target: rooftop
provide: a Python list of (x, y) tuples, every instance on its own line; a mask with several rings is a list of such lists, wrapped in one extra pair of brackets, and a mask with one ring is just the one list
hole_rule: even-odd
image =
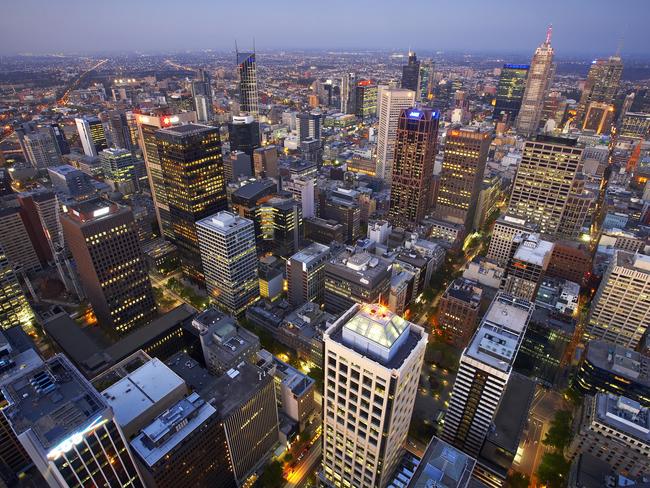
[(203, 132), (213, 131), (218, 128), (210, 126), (199, 124), (191, 123), (186, 124), (174, 126), (156, 131), (156, 134), (168, 134), (177, 136), (194, 135), (199, 134)]
[(650, 367), (650, 358), (630, 349), (604, 341), (598, 340), (593, 340), (588, 343), (586, 354), (586, 358), (590, 363), (599, 368), (604, 370), (608, 370), (627, 379), (650, 387), (650, 379), (649, 375)]
[(480, 303), (483, 291), (476, 282), (463, 278), (457, 278), (450, 284), (445, 293), (445, 295), (469, 304), (473, 307), (478, 307)]
[(426, 340), (426, 335), (422, 329), (393, 313), (384, 306), (377, 304), (356, 304), (340, 317), (326, 332), (332, 340), (339, 343), (361, 355), (366, 356), (389, 369), (398, 369), (421, 340)]
[(431, 440), (407, 488), (428, 488), (432, 487), (447, 488), (464, 488), (468, 483), (476, 461), (471, 457), (435, 436)]
[(216, 409), (202, 399), (198, 394), (194, 392), (171, 407), (159, 416), (150, 424), (142, 430), (140, 434), (131, 441), (131, 447), (149, 467), (153, 466), (162, 459), (187, 437), (204, 424), (210, 417), (216, 413)]
[(464, 354), (488, 365), (504, 372), (509, 372), (514, 361), (534, 306), (529, 302), (500, 292), (494, 299)]
[(4, 411), (17, 435), (31, 430), (44, 449), (49, 451), (71, 435), (95, 423), (97, 419), (108, 407), (99, 394), (76, 370), (64, 355), (57, 355), (40, 366), (17, 378), (3, 387), (4, 394), (10, 404)]
[(325, 254), (329, 253), (330, 247), (325, 245), (314, 242), (296, 253), (290, 258), (293, 261), (297, 261), (303, 263), (308, 267), (313, 261), (318, 260)]
[(597, 393), (595, 398), (598, 420), (603, 423), (617, 430), (625, 433), (650, 445), (650, 409), (635, 401), (622, 396), (618, 396), (611, 394), (601, 393)]
[(102, 394), (106, 401), (113, 409), (116, 420), (122, 426), (126, 425), (171, 393), (185, 388), (185, 382), (160, 360), (156, 358), (152, 359), (128, 375), (104, 390)]
[(345, 251), (340, 253), (328, 262), (326, 266), (326, 272), (342, 276), (348, 280), (353, 282), (357, 282), (365, 286), (374, 288), (378, 283), (384, 279), (389, 279), (390, 272), (392, 264), (387, 260), (364, 251), (360, 252)]
[(274, 370), (273, 374), (281, 379), (282, 384), (289, 388), (293, 394), (299, 397), (309, 390), (315, 384), (315, 380), (286, 363), (281, 360), (266, 350), (260, 350), (258, 353), (259, 362), (256, 364), (265, 371)]
[(228, 417), (236, 408), (245, 403), (259, 392), (270, 379), (261, 369), (254, 365), (247, 363), (242, 363), (236, 368), (231, 369), (217, 379), (213, 386), (202, 395), (213, 405), (219, 410), (222, 418)]
[(236, 231), (253, 225), (252, 221), (227, 211), (221, 211), (214, 215), (200, 220), (196, 224), (197, 226), (202, 227), (221, 234), (229, 234)]
[(514, 255), (515, 259), (540, 266), (544, 266), (545, 262), (547, 263), (551, 253), (552, 253), (554, 244), (551, 242), (540, 239), (539, 235), (533, 234), (528, 234), (521, 237), (522, 242), (518, 247)]

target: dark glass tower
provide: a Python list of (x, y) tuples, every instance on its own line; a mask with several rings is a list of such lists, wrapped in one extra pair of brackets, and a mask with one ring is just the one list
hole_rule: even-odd
[(240, 80), (239, 86), (240, 112), (243, 114), (249, 114), (256, 117), (259, 115), (258, 100), (257, 78), (256, 73), (256, 56), (254, 52), (241, 52), (237, 51), (236, 55)]
[(525, 88), (529, 65), (521, 64), (505, 64), (502, 69), (497, 89), (495, 105), (493, 115), (494, 119), (500, 121), (511, 124), (516, 120), (521, 104)]
[(433, 187), (433, 173), (437, 142), (439, 119), (439, 113), (430, 109), (417, 109), (413, 108), (402, 111), (399, 119), (395, 144), (395, 157), (393, 163), (389, 218), (396, 226), (412, 227), (420, 223), (429, 209)]
[(409, 50), (408, 59), (408, 64), (402, 67), (402, 82), (401, 87), (407, 89), (412, 90), (418, 93), (419, 83), (420, 62), (418, 61), (415, 53)]
[(227, 203), (219, 128), (196, 124), (187, 124), (156, 131), (158, 154), (161, 165), (175, 243), (178, 246), (184, 275), (200, 283), (204, 282), (195, 222), (226, 209)]

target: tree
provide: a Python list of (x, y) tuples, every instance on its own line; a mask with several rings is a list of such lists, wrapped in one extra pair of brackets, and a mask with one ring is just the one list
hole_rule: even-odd
[(282, 464), (278, 461), (273, 461), (267, 465), (262, 474), (256, 481), (255, 486), (261, 488), (279, 488), (284, 485), (283, 471)]
[(528, 488), (530, 485), (530, 478), (526, 475), (522, 473), (517, 472), (513, 472), (508, 476), (507, 481), (507, 486), (510, 488)]
[(554, 418), (551, 422), (551, 425), (543, 441), (544, 444), (555, 448), (561, 454), (571, 441), (572, 435), (571, 427), (572, 415), (570, 411), (565, 410), (561, 410), (556, 413)]
[(538, 468), (537, 475), (541, 483), (546, 485), (550, 488), (563, 488), (566, 484), (567, 476), (570, 468), (570, 464), (564, 457), (562, 453), (558, 452), (554, 452), (552, 453), (545, 453)]

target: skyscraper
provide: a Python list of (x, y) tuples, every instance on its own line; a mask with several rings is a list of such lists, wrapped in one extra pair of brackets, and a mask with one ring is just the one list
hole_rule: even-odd
[(197, 230), (200, 249), (200, 256), (203, 263), (207, 290), (212, 301), (216, 303), (222, 310), (234, 315), (241, 315), (259, 296), (259, 288), (254, 224), (251, 220), (237, 216), (229, 212), (223, 211), (197, 222)]
[(120, 206), (107, 200), (95, 199), (70, 206), (61, 218), (65, 240), (72, 254), (85, 292), (92, 306), (100, 326), (113, 335), (124, 335), (151, 319), (155, 312), (155, 302), (144, 259), (140, 246), (132, 211), (127, 207)]
[(581, 120), (587, 115), (590, 105), (595, 102), (609, 105), (613, 104), (618, 90), (623, 68), (623, 64), (620, 56), (612, 56), (606, 59), (597, 59), (592, 62), (577, 109), (577, 119)]
[(322, 114), (319, 112), (312, 112), (308, 113), (299, 113), (296, 117), (296, 125), (299, 141), (304, 141), (310, 138), (320, 141), (321, 137), (321, 122)]
[(419, 101), (425, 104), (430, 101), (433, 96), (434, 82), (434, 62), (430, 59), (426, 59), (420, 63), (419, 82), (418, 91), (416, 95)]
[(403, 110), (414, 106), (415, 102), (415, 92), (410, 90), (393, 88), (393, 89), (382, 90), (378, 103), (379, 107), (379, 122), (377, 146), (376, 177), (384, 179), (390, 183), (392, 176), (392, 168), (397, 128), (400, 116)]
[(108, 148), (108, 145), (104, 127), (101, 121), (98, 117), (82, 117), (80, 118), (75, 118), (76, 127), (81, 141), (84, 152), (87, 156), (97, 156), (100, 150)]
[(131, 151), (133, 150), (134, 141), (132, 139), (131, 132), (125, 112), (115, 110), (108, 113), (108, 120), (113, 146)]
[(415, 92), (419, 91), (420, 62), (417, 59), (416, 52), (409, 51), (407, 64), (402, 66), (402, 76), (401, 87)]
[(512, 371), (512, 367), (523, 339), (527, 325), (534, 309), (534, 305), (527, 301), (499, 293), (494, 299), (469, 344), (462, 354), (445, 421), (442, 438), (454, 446), (475, 457), (479, 454), (496, 413)]
[(252, 161), (254, 150), (260, 147), (260, 133), (259, 124), (251, 114), (245, 116), (234, 116), (232, 122), (228, 123), (228, 128), (230, 151), (241, 151), (247, 154)]
[(411, 418), (428, 336), (422, 328), (405, 320), (378, 304), (352, 305), (324, 334), (325, 358), (323, 409), (323, 476), (329, 486), (385, 487), (401, 459), (402, 445), (406, 439)]
[(0, 329), (4, 330), (14, 326), (20, 326), (27, 332), (31, 332), (35, 322), (34, 312), (29, 304), (19, 283), (17, 277), (1, 246), (0, 249)]
[(341, 112), (345, 114), (351, 114), (355, 113), (356, 104), (355, 97), (356, 93), (355, 89), (356, 83), (356, 75), (353, 73), (346, 73), (341, 80), (341, 92), (340, 99), (341, 103), (340, 108)]
[(61, 153), (57, 144), (53, 131), (50, 127), (40, 127), (31, 132), (25, 133), (22, 139), (26, 160), (36, 169), (43, 169), (52, 166), (56, 166), (61, 164)]
[(592, 339), (600, 339), (629, 348), (634, 350), (650, 325), (650, 257), (639, 254), (634, 254), (624, 251), (615, 251), (611, 262), (603, 276), (601, 283), (593, 300), (586, 330), (588, 336)]
[(158, 152), (171, 219), (171, 225), (174, 243), (178, 246), (184, 275), (200, 283), (203, 279), (196, 222), (227, 208), (227, 201), (225, 189), (224, 169), (219, 128), (196, 124), (187, 124), (158, 130), (156, 136)]
[(330, 255), (330, 247), (314, 242), (292, 256), (287, 260), (286, 269), (288, 288), (288, 300), (294, 306), (299, 306), (306, 302), (311, 301), (320, 304), (324, 301), (325, 279), (325, 266)]
[(197, 74), (197, 79), (193, 80), (191, 86), (192, 92), (192, 96), (194, 100), (194, 105), (197, 116), (197, 120), (200, 122), (207, 122), (213, 119), (214, 115), (213, 108), (213, 103), (211, 83), (210, 77), (206, 70), (200, 69)]
[(126, 439), (114, 417), (112, 409), (105, 400), (69, 361), (64, 355), (57, 355), (38, 367), (29, 371), (3, 386), (3, 396), (10, 402), (4, 412), (16, 435), (49, 486), (55, 487), (118, 486), (128, 488), (144, 488), (144, 484), (139, 475)]
[(377, 84), (370, 80), (362, 80), (357, 82), (355, 89), (355, 104), (356, 102), (355, 114), (363, 119), (376, 116), (377, 112), (377, 102), (378, 88)]
[(253, 152), (253, 157), (254, 173), (256, 177), (261, 178), (263, 177), (278, 178), (278, 151), (276, 145), (267, 146), (256, 148)]
[(442, 220), (463, 225), (466, 232), (470, 231), (473, 225), (474, 215), (483, 179), (487, 157), (492, 138), (491, 132), (477, 128), (452, 127), (447, 132), (436, 202), (435, 207), (435, 215)]
[(241, 52), (237, 51), (236, 56), (239, 74), (239, 88), (240, 112), (245, 115), (251, 115), (257, 118), (259, 114), (258, 101), (257, 72), (256, 74), (256, 56), (255, 52)]
[(541, 233), (554, 234), (561, 230), (566, 213), (571, 208), (568, 204), (576, 183), (583, 150), (574, 139), (538, 135), (535, 139), (526, 141), (523, 151), (523, 156), (517, 170), (508, 208), (508, 214), (538, 225)]
[(137, 115), (137, 123), (140, 145), (143, 155), (148, 178), (161, 235), (170, 239), (174, 237), (171, 221), (171, 217), (163, 173), (156, 141), (156, 131), (161, 128), (165, 128), (184, 123), (196, 122), (196, 112), (188, 112), (175, 115), (164, 111), (160, 111), (149, 115)]
[(111, 148), (100, 151), (98, 155), (100, 160), (104, 176), (113, 187), (115, 191), (121, 192), (125, 194), (131, 194), (138, 190), (138, 180), (136, 174), (135, 163), (133, 155), (128, 149)]
[(504, 64), (502, 68), (498, 84), (493, 115), (493, 119), (512, 125), (516, 121), (521, 105), (525, 89), (528, 73), (530, 66), (523, 64)]
[(430, 109), (407, 109), (402, 111), (398, 124), (395, 143), (395, 157), (393, 163), (389, 218), (395, 225), (406, 226), (413, 226), (419, 224), (428, 212), (431, 202), (431, 193), (433, 189), (433, 170), (436, 151), (439, 119), (439, 113)]
[(526, 85), (516, 123), (516, 128), (518, 132), (529, 136), (536, 133), (541, 119), (542, 111), (545, 99), (552, 82), (555, 68), (553, 62), (554, 52), (551, 46), (551, 40), (552, 28), (549, 26), (545, 41), (537, 48), (531, 62), (526, 82)]

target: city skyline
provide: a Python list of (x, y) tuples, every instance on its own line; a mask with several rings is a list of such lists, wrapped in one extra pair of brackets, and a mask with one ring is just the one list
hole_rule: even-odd
[[(491, 5), (488, 12), (478, 0), (472, 0), (461, 9), (449, 1), (435, 2), (414, 1), (412, 16), (383, 15), (392, 6), (387, 2), (357, 2), (350, 4), (337, 0), (327, 9), (319, 10), (317, 23), (312, 21), (311, 9), (292, 0), (279, 1), (261, 15), (246, 16), (246, 29), (238, 22), (223, 21), (247, 15), (237, 4), (223, 5), (197, 0), (183, 7), (187, 12), (201, 11), (203, 15), (191, 16), (193, 22), (179, 23), (179, 6), (165, 0), (156, 2), (149, 0), (128, 5), (129, 16), (119, 15), (121, 2), (84, 4), (76, 0), (68, 2), (68, 8), (62, 9), (41, 0), (29, 0), (12, 5), (0, 21), (0, 27), (7, 39), (16, 39), (16, 42), (3, 42), (0, 53), (6, 55), (22, 53), (67, 53), (192, 51), (201, 50), (231, 51), (238, 41), (240, 49), (258, 48), (266, 49), (374, 49), (435, 51), (500, 53), (529, 52), (539, 44), (549, 23), (554, 27), (553, 46), (565, 56), (577, 55), (614, 54), (622, 43), (622, 55), (645, 54), (644, 49), (649, 40), (643, 21), (650, 12), (650, 5), (640, 0), (630, 0), (624, 9), (611, 9), (606, 16), (600, 14), (608, 4), (603, 0), (590, 1), (582, 0), (567, 4), (558, 0), (545, 3), (543, 12), (533, 6), (523, 7), (513, 0), (507, 0)], [(416, 19), (431, 19), (431, 28), (420, 28), (412, 22)], [(346, 21), (364, 15), (366, 23)], [(497, 30), (488, 27), (496, 22), (504, 27)], [(336, 37), (332, 35), (330, 26), (337, 25)], [(253, 2), (257, 8), (263, 9), (265, 4)], [(26, 25), (31, 35), (25, 36)], [(34, 10), (42, 14), (35, 18)]]

